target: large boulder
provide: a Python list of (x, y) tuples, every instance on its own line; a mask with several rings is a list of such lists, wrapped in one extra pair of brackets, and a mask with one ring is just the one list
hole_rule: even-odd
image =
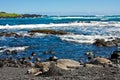
[(98, 64), (104, 65), (108, 65), (113, 63), (108, 59), (104, 58), (97, 57), (93, 59), (92, 63), (95, 64), (100, 65)]
[(56, 66), (62, 69), (67, 70), (68, 70), (80, 67), (80, 63), (76, 61), (68, 59), (61, 59), (57, 60)]
[[(55, 64), (56, 67), (66, 70), (68, 70), (80, 67), (80, 63), (76, 61), (68, 59), (60, 59), (56, 61)], [(35, 67), (40, 68), (44, 71), (42, 72), (47, 72), (49, 69), (52, 62), (53, 64), (53, 61), (49, 61), (51, 62), (47, 62), (35, 63)]]

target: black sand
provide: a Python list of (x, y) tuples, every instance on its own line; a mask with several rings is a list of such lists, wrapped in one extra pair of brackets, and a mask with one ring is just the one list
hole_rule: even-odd
[[(35, 76), (32, 74), (26, 74), (26, 73), (29, 68), (21, 68), (7, 67), (3, 67), (1, 68), (0, 69), (0, 80), (120, 80), (120, 68), (114, 67), (81, 67), (77, 69), (71, 71), (67, 71), (59, 70), (54, 74), (50, 73), (50, 76), (49, 73), (47, 75), (45, 74), (37, 76)], [(58, 73), (60, 74), (57, 74)]]

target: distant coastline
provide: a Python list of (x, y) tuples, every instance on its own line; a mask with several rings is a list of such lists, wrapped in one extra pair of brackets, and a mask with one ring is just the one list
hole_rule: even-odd
[(48, 15), (44, 15), (32, 14), (22, 14), (10, 13), (4, 12), (0, 12), (0, 18), (33, 18), (42, 17), (46, 17)]

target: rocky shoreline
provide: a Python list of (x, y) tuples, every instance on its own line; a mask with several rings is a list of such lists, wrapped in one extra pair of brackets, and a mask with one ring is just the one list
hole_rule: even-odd
[[(15, 50), (11, 50), (4, 48), (0, 48), (0, 51), (6, 54), (6, 58), (1, 58), (0, 61), (0, 79), (3, 80), (119, 80), (120, 76), (120, 52), (119, 50), (114, 51), (109, 58), (101, 57), (97, 56), (97, 58), (93, 52), (88, 52), (85, 54), (88, 59), (87, 58), (87, 62), (76, 61), (69, 59), (59, 59), (55, 56), (53, 56), (54, 52), (52, 51), (46, 51), (42, 53), (45, 54), (50, 54), (51, 56), (47, 59), (45, 61), (41, 61), (41, 57), (37, 57), (36, 58), (37, 54), (36, 52), (32, 52), (30, 55), (32, 56), (23, 57), (15, 59), (9, 55), (17, 55), (19, 51)], [(13, 32), (2, 32), (1, 31), (0, 36), (5, 37), (13, 37), (17, 38), (26, 37), (33, 37), (36, 33), (40, 33), (56, 35), (61, 35), (70, 34), (68, 33), (63, 31), (45, 30), (32, 30), (27, 32), (30, 35), (25, 36), (25, 35)], [(111, 38), (111, 39), (106, 41), (103, 39), (96, 39), (96, 40), (93, 44), (99, 47), (103, 47), (104, 46), (108, 47), (115, 46), (119, 47), (120, 45), (120, 38)], [(31, 60), (35, 59), (34, 60), (34, 61)], [(29, 47), (24, 47), (27, 48)]]
[(36, 18), (47, 17), (47, 15), (43, 15), (35, 14), (20, 14), (12, 13), (0, 12), (0, 18)]
[[(68, 59), (58, 59), (54, 57), (51, 57), (47, 60), (49, 61), (42, 62), (38, 60), (37, 62), (37, 60), (34, 62), (27, 61), (26, 59), (21, 59), (17, 60), (11, 59), (1, 59), (0, 62), (0, 78), (3, 80), (119, 80), (120, 76), (120, 51), (114, 51), (110, 58), (109, 59), (102, 57), (93, 57), (93, 54), (90, 52), (89, 52), (86, 54), (88, 58), (89, 62), (82, 63), (80, 62)], [(36, 54), (34, 52), (34, 54), (32, 53), (33, 58)]]

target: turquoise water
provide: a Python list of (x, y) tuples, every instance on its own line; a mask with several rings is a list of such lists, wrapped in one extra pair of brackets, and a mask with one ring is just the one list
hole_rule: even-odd
[[(80, 60), (81, 59), (85, 61), (86, 60), (86, 56), (84, 54), (89, 51), (92, 51), (95, 55), (104, 57), (108, 56), (108, 58), (113, 51), (119, 49), (116, 47), (98, 47), (92, 44), (95, 40), (96, 39), (106, 39), (111, 38), (120, 37), (120, 16), (62, 16), (56, 17), (58, 16), (51, 16), (53, 17), (35, 18), (12, 18), (0, 19), (0, 32), (15, 32), (25, 37), (22, 37), (18, 38), (12, 37), (8, 37), (0, 36), (0, 50), (1, 58), (5, 58), (6, 57), (5, 52), (5, 50), (9, 49), (10, 50), (16, 50), (18, 51), (18, 55), (9, 55), (12, 57), (16, 59), (21, 57), (30, 56), (30, 55), (32, 52), (36, 52), (38, 55), (35, 57), (40, 57), (44, 60), (50, 57), (52, 55), (48, 54), (48, 55), (43, 54), (43, 52), (48, 51), (52, 51), (56, 53), (54, 55), (58, 57), (59, 58), (67, 58), (76, 60)], [(28, 32), (29, 31), (36, 29), (41, 29), (59, 30), (63, 30), (69, 33), (69, 34), (65, 35), (61, 35), (43, 34), (37, 33), (32, 37), (28, 37), (30, 36)]]

